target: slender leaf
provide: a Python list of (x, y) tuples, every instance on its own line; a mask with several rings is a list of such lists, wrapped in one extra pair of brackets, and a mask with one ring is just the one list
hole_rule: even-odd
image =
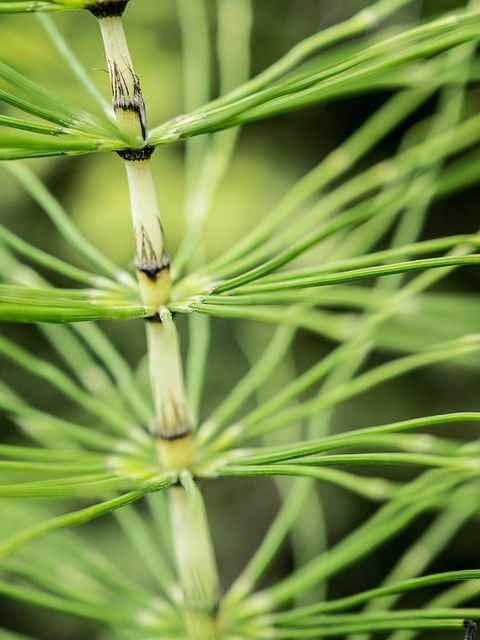
[[(283, 81), (277, 81), (270, 87), (245, 95), (238, 99), (234, 96), (210, 104), (169, 124), (152, 131), (150, 143), (154, 145), (202, 133), (215, 131), (272, 116), (357, 90), (359, 81), (364, 89), (378, 75), (419, 58), (429, 56), (478, 38), (479, 13), (466, 11), (451, 15), (387, 38), (338, 65), (325, 70), (320, 60), (319, 69), (305, 74), (301, 72)], [(436, 77), (431, 81), (436, 84)]]

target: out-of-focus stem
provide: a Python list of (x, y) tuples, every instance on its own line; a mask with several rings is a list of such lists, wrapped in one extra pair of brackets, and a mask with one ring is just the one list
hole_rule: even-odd
[(147, 322), (147, 335), (151, 382), (155, 406), (155, 423), (153, 429), (156, 438), (159, 459), (164, 469), (175, 470), (190, 468), (192, 462), (191, 439), (193, 421), (186, 402), (183, 373), (177, 334), (171, 315), (166, 308), (160, 311), (160, 322)]
[(175, 552), (179, 576), (183, 589), (183, 604), (185, 611), (185, 620), (188, 636), (191, 640), (218, 640), (220, 634), (218, 617), (219, 587), (216, 565), (203, 500), (190, 475), (185, 471), (180, 478), (182, 486), (172, 487), (168, 495), (170, 503)]

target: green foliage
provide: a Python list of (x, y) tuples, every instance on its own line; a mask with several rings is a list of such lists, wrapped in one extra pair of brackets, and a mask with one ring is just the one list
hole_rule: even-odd
[(25, 12), (37, 12), (62, 11), (82, 8), (86, 7), (91, 3), (84, 0), (0, 0), (0, 12), (10, 13)]
[[(223, 0), (211, 6), (202, 0), (178, 0), (178, 15), (184, 52), (184, 114), (151, 127), (146, 144), (157, 147), (156, 158), (180, 141), (184, 144), (184, 234), (173, 255), (173, 294), (165, 309), (145, 304), (128, 260), (120, 268), (107, 255), (120, 221), (90, 240), (47, 185), (49, 172), (75, 159), (50, 159), (103, 151), (143, 151), (144, 141), (121, 132), (102, 94), (75, 54), (75, 37), (66, 38), (47, 16), (18, 16), (46, 32), (58, 57), (72, 76), (76, 94), (93, 96), (92, 113), (75, 105), (66, 88), (53, 91), (29, 77), (29, 59), (0, 65), (0, 157), (6, 198), (35, 208), (35, 228), (47, 229), (48, 241), (20, 223), (24, 210), (0, 227), (0, 322), (38, 325), (17, 336), (8, 323), (0, 341), (5, 380), (0, 383), (0, 407), (10, 428), (0, 446), (0, 594), (10, 601), (84, 620), (92, 637), (115, 640), (368, 639), (382, 632), (401, 640), (427, 630), (451, 629), (459, 638), (463, 619), (479, 618), (480, 572), (444, 560), (461, 528), (479, 515), (479, 419), (474, 403), (416, 390), (416, 380), (429, 381), (443, 395), (442, 379), (478, 380), (480, 305), (463, 274), (476, 274), (480, 234), (460, 220), (445, 232), (426, 226), (434, 206), (478, 181), (480, 118), (476, 115), (480, 14), (477, 2), (462, 3), (453, 13), (419, 19), (415, 0), (380, 0), (351, 17), (305, 38), (253, 79), (248, 77), (253, 27), (261, 9), (249, 0)], [(383, 102), (331, 152), (315, 150), (315, 163), (300, 176), (298, 169), (259, 221), (246, 216), (245, 233), (224, 251), (216, 250), (231, 221), (222, 186), (235, 176), (237, 157), (244, 157), (239, 126), (283, 115), (282, 128), (294, 122), (284, 114), (324, 103), (381, 93)], [(218, 583), (200, 481), (258, 483), (262, 505), (250, 518), (260, 517), (264, 509), (272, 520), (212, 610)], [(155, 410), (169, 377), (176, 380), (178, 347), (171, 312), (184, 339), (186, 390), (193, 428), (191, 461), (170, 465), (159, 447)], [(137, 349), (137, 328), (142, 317), (172, 338), (160, 354), (161, 375), (151, 366), (152, 394), (149, 393), (143, 346)], [(0, 2), (0, 13), (76, 10), (88, 4), (78, 0)], [(101, 186), (114, 202), (119, 187), (114, 175), (121, 161), (113, 153)], [(375, 571), (346, 591), (341, 576), (371, 563)], [(167, 10), (134, 0), (131, 8), (161, 21)], [(267, 189), (261, 179), (253, 186), (240, 182), (237, 193), (252, 192), (250, 206)], [(235, 556), (238, 539), (218, 542), (218, 556)], [(276, 574), (270, 569), (288, 546), (291, 567)], [(378, 570), (375, 558), (390, 543), (396, 557)], [(169, 88), (159, 84), (145, 93), (159, 99)], [(368, 507), (360, 515), (346, 512), (359, 501)], [(269, 490), (250, 477), (274, 477)], [(13, 631), (0, 631), (0, 639), (25, 638)], [(162, 77), (162, 59), (153, 60), (158, 79)], [(334, 527), (336, 517), (348, 521), (339, 533)], [(4, 623), (16, 630), (37, 633), (20, 625)], [(402, 7), (410, 23), (396, 18)], [(227, 502), (246, 502), (241, 493)]]

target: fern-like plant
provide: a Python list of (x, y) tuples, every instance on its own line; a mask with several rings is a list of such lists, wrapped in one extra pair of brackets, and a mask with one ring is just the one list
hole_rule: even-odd
[[(114, 640), (278, 640), (340, 638), (407, 640), (422, 632), (431, 638), (473, 635), (479, 613), (480, 571), (448, 553), (479, 512), (478, 396), (460, 390), (478, 385), (480, 305), (471, 285), (480, 262), (478, 230), (459, 205), (459, 193), (478, 181), (480, 150), (476, 48), (480, 33), (480, 3), (475, 0), (429, 10), (418, 0), (343, 3), (314, 2), (234, 0), (178, 0), (172, 5), (139, 0), (0, 0), (0, 146), (4, 223), (0, 228), (0, 301), (2, 375), (0, 403), (6, 422), (1, 452), (0, 589), (5, 607), (0, 638), (98, 638)], [(263, 40), (281, 26), (296, 43), (256, 74), (251, 73)], [(299, 122), (306, 115), (308, 159), (292, 147)], [(451, 221), (444, 233), (434, 219), (442, 200), (448, 202)], [(351, 110), (342, 134), (334, 131), (335, 111)], [(329, 7), (335, 18), (317, 32), (315, 23)], [(131, 28), (133, 63), (123, 24)], [(172, 54), (181, 41), (181, 59)]]

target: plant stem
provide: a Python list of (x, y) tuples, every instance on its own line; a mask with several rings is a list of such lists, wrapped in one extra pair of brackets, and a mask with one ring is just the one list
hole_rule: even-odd
[(193, 640), (213, 640), (217, 638), (217, 614), (219, 594), (217, 571), (203, 501), (189, 472), (193, 461), (191, 439), (193, 421), (186, 399), (181, 357), (177, 333), (170, 313), (164, 305), (169, 302), (171, 293), (170, 262), (161, 225), (150, 160), (153, 149), (147, 145), (147, 128), (144, 103), (138, 79), (134, 72), (120, 16), (99, 16), (111, 81), (114, 111), (119, 126), (123, 133), (135, 140), (135, 145), (118, 153), (125, 161), (129, 187), (132, 216), (136, 240), (135, 264), (142, 302), (157, 309), (158, 313), (146, 323), (147, 341), (151, 381), (155, 410), (153, 433), (157, 441), (159, 463), (163, 469), (178, 473), (182, 486), (173, 487), (168, 496), (177, 571), (181, 587), (187, 637)]
[(118, 125), (122, 132), (132, 139), (132, 146), (119, 152), (125, 163), (129, 188), (131, 209), (136, 242), (135, 263), (142, 302), (157, 309), (159, 313), (146, 325), (151, 381), (156, 412), (153, 431), (159, 442), (159, 459), (163, 467), (170, 470), (189, 468), (191, 464), (191, 451), (190, 442), (192, 421), (186, 404), (181, 360), (176, 332), (170, 314), (163, 306), (169, 301), (171, 292), (170, 260), (166, 247), (155, 189), (150, 159), (153, 149), (147, 145), (147, 125), (145, 107), (139, 80), (135, 74), (124, 31), (121, 14), (105, 16), (102, 12), (92, 11), (98, 18), (104, 44), (111, 85), (113, 106)]
[(130, 201), (136, 244), (135, 263), (142, 301), (145, 305), (158, 308), (169, 301), (171, 293), (170, 260), (166, 246), (155, 189), (150, 159), (154, 149), (147, 145), (147, 126), (145, 106), (139, 80), (135, 74), (124, 31), (121, 15), (99, 17), (99, 23), (104, 44), (112, 91), (113, 106), (119, 130), (131, 140), (131, 146), (118, 152), (125, 162), (130, 194)]
[(131, 209), (135, 233), (136, 247), (135, 263), (142, 301), (147, 306), (159, 307), (169, 301), (171, 292), (170, 260), (166, 247), (155, 190), (150, 160), (148, 158), (137, 160), (125, 160), (130, 193)]
[(177, 565), (183, 590), (183, 604), (188, 635), (191, 640), (214, 640), (219, 638), (217, 615), (219, 596), (219, 588), (217, 572), (205, 510), (202, 497), (189, 473), (184, 471), (180, 478), (182, 486), (174, 487), (168, 493), (171, 510), (173, 535)]
[(191, 435), (193, 427), (193, 421), (187, 405), (185, 394), (183, 373), (177, 334), (171, 315), (165, 308), (160, 311), (161, 322), (150, 322), (146, 324), (151, 381), (155, 406), (155, 420), (153, 431), (157, 440), (159, 459), (164, 469), (173, 470), (189, 468), (192, 462), (191, 441)]

